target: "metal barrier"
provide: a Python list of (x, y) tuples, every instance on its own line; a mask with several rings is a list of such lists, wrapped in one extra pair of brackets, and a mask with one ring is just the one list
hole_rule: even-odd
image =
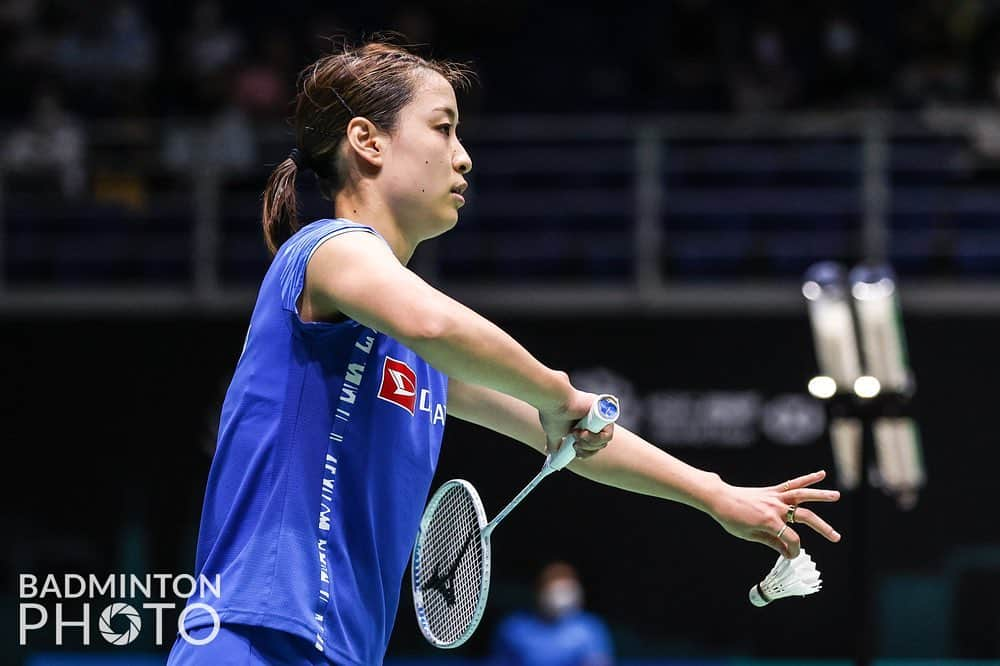
[[(429, 280), (477, 308), (577, 313), (584, 307), (616, 311), (670, 310), (767, 311), (801, 308), (798, 280), (804, 268), (817, 259), (890, 260), (902, 273), (904, 307), (927, 311), (995, 311), (1000, 309), (1000, 198), (993, 196), (998, 172), (990, 141), (1000, 128), (988, 113), (969, 110), (904, 117), (876, 111), (786, 116), (734, 117), (517, 116), (468, 119), (462, 132), (474, 162), (468, 199), (457, 228), (418, 249), (412, 266)], [(0, 311), (245, 312), (268, 262), (259, 231), (259, 199), (270, 165), (283, 158), (292, 142), (288, 130), (278, 127), (254, 128), (235, 117), (212, 130), (163, 121), (89, 127), (88, 170), (91, 186), (85, 199), (64, 199), (53, 193), (53, 179), (7, 172), (0, 177)], [(306, 217), (330, 216), (330, 205), (303, 186)]]

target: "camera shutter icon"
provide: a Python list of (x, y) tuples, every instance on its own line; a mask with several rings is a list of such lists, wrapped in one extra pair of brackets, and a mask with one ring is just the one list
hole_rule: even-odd
[[(109, 644), (120, 646), (127, 645), (134, 641), (140, 632), (142, 624), (138, 611), (130, 605), (125, 603), (114, 603), (103, 610), (99, 622), (99, 629), (102, 636)], [(115, 631), (111, 625), (111, 620), (120, 615), (128, 619), (128, 627), (126, 631), (121, 633)]]

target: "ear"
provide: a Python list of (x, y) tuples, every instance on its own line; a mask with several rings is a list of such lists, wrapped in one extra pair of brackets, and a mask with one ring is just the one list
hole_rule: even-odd
[(357, 154), (359, 158), (373, 166), (381, 167), (383, 163), (386, 137), (371, 121), (363, 117), (355, 117), (349, 123), (346, 129), (347, 142), (350, 148)]

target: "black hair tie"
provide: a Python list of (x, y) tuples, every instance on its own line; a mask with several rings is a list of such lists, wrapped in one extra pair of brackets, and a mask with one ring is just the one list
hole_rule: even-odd
[(295, 147), (290, 152), (287, 158), (293, 161), (298, 170), (309, 169), (308, 161), (305, 154), (299, 148)]
[(322, 160), (315, 160), (312, 155), (304, 150), (297, 147), (291, 150), (287, 158), (293, 161), (298, 171), (312, 171), (320, 178), (328, 178), (330, 172), (326, 163)]

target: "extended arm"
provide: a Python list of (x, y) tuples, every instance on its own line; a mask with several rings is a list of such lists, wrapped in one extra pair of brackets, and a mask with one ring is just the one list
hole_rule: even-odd
[[(577, 459), (567, 468), (586, 478), (630, 491), (680, 502), (708, 513), (734, 536), (766, 544), (784, 555), (794, 557), (798, 553), (799, 539), (792, 529), (785, 529), (782, 541), (775, 536), (784, 524), (785, 513), (789, 505), (807, 501), (837, 501), (839, 492), (804, 487), (823, 479), (822, 471), (769, 488), (745, 488), (728, 485), (716, 474), (692, 467), (620, 426), (616, 426), (611, 441), (597, 454), (585, 460)], [(546, 440), (534, 409), (519, 400), (486, 388), (453, 381), (449, 389), (449, 414), (508, 436), (544, 453)], [(805, 523), (832, 541), (839, 541), (839, 533), (806, 508), (796, 511), (796, 521)], [(581, 432), (580, 436), (585, 442), (588, 435)]]

